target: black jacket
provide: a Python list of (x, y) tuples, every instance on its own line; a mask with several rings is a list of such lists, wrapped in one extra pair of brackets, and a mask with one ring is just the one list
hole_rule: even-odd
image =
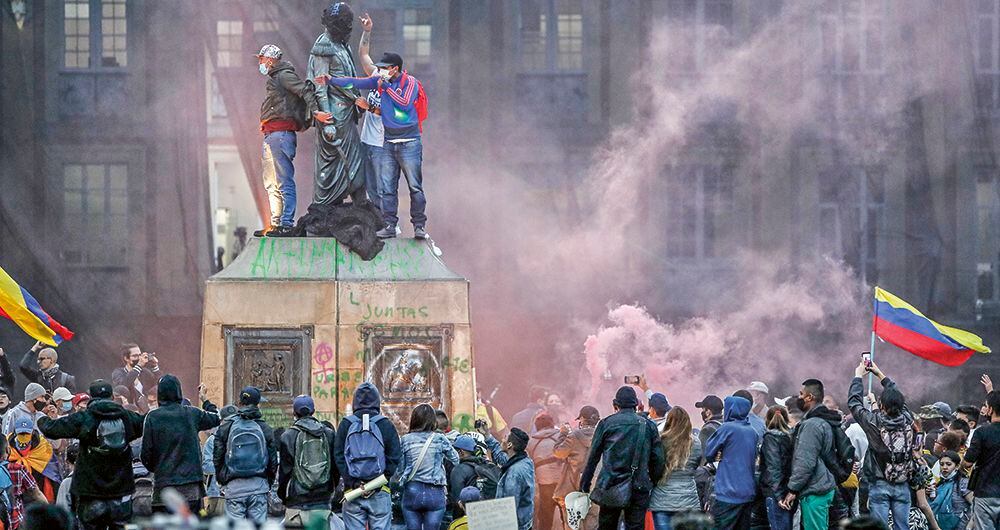
[[(280, 463), (278, 475), (278, 495), (287, 507), (298, 508), (309, 508), (321, 505), (329, 506), (330, 500), (335, 491), (341, 475), (335, 463), (334, 455), (336, 435), (334, 429), (330, 426), (317, 420), (312, 415), (295, 421), (291, 428), (286, 429), (282, 435), (279, 443)], [(300, 429), (313, 435), (325, 437), (329, 449), (330, 479), (328, 483), (310, 490), (306, 489), (294, 479), (294, 472), (296, 452), (296, 440), (301, 433)]]
[(143, 432), (143, 416), (125, 409), (116, 402), (104, 399), (90, 401), (87, 409), (56, 420), (45, 417), (39, 418), (38, 427), (44, 436), (50, 439), (79, 439), (80, 448), (71, 485), (71, 494), (79, 496), (101, 498), (119, 498), (134, 493), (135, 488), (130, 449), (126, 448), (120, 455), (106, 455), (89, 449), (98, 445), (97, 428), (100, 421), (107, 419), (123, 419), (127, 443), (140, 438)]
[[(385, 449), (386, 468), (385, 475), (388, 480), (392, 478), (402, 458), (402, 454), (399, 436), (394, 424), (386, 417), (375, 424), (381, 432)], [(336, 431), (335, 458), (337, 466), (341, 475), (344, 479), (345, 489), (352, 489), (362, 484), (360, 479), (349, 475), (345, 455), (346, 438), (352, 422), (345, 418), (340, 423)], [(366, 414), (372, 416), (380, 413), (380, 397), (376, 388), (371, 383), (363, 383), (356, 389), (353, 401), (353, 414), (359, 418)]]
[[(863, 383), (861, 377), (854, 377), (851, 383), (849, 391), (848, 402), (853, 418), (862, 428), (869, 442), (869, 449), (866, 454), (863, 466), (864, 478), (870, 483), (885, 479), (884, 470), (891, 454), (882, 439), (881, 434), (882, 429), (891, 430), (899, 430), (906, 429), (910, 431), (910, 436), (914, 436), (913, 431), (913, 417), (910, 411), (904, 406), (902, 413), (894, 417), (889, 417), (880, 410), (871, 411), (864, 406), (863, 395)], [(883, 389), (898, 388), (893, 380), (887, 377), (881, 381)]]
[(159, 408), (146, 415), (141, 448), (141, 462), (154, 476), (155, 489), (202, 482), (201, 454), (198, 433), (219, 426), (220, 420), (216, 406), (207, 400), (203, 405), (204, 410), (181, 404), (182, 396), (180, 383), (175, 376), (167, 374), (158, 381), (158, 396)]
[(665, 459), (664, 452), (657, 428), (653, 422), (636, 414), (635, 409), (625, 409), (601, 420), (596, 429), (587, 462), (583, 471), (580, 488), (584, 492), (590, 492), (593, 478), (598, 463), (602, 461), (602, 468), (593, 489), (601, 488), (620, 482), (633, 473), (631, 469), (633, 458), (637, 451), (639, 455), (638, 466), (633, 479), (633, 504), (644, 504), (653, 488), (665, 472)]
[(764, 495), (784, 497), (787, 492), (787, 484), (791, 469), (793, 441), (789, 433), (776, 430), (767, 430), (764, 435), (760, 451), (760, 485)]
[(216, 432), (213, 450), (213, 463), (215, 467), (217, 480), (220, 485), (225, 485), (230, 481), (225, 464), (225, 459), (230, 431), (234, 421), (238, 416), (255, 421), (262, 430), (267, 446), (268, 461), (262, 478), (266, 478), (269, 484), (273, 483), (277, 474), (278, 464), (277, 444), (275, 439), (273, 430), (262, 418), (261, 412), (257, 406), (247, 406), (240, 409), (236, 415), (230, 417), (220, 425)]
[(130, 393), (128, 397), (130, 403), (134, 404), (142, 410), (147, 410), (146, 397), (135, 390), (135, 382), (138, 378), (144, 389), (155, 387), (157, 383), (159, 368), (155, 371), (145, 367), (139, 367), (138, 364), (130, 369), (122, 366), (115, 369), (112, 373), (112, 385), (116, 387), (121, 386), (128, 388)]
[(300, 130), (307, 128), (312, 123), (312, 112), (319, 109), (312, 83), (301, 79), (290, 62), (281, 60), (269, 70), (266, 86), (266, 95), (261, 107), (260, 120), (262, 124), (272, 120), (283, 119), (294, 119), (299, 125)]
[(22, 359), (19, 367), (21, 371), (30, 382), (38, 383), (43, 386), (50, 395), (59, 387), (64, 387), (76, 394), (76, 386), (75, 377), (62, 371), (56, 363), (55, 369), (44, 373), (38, 369), (37, 360), (37, 353), (33, 351), (28, 351)]
[(4, 390), (10, 398), (14, 398), (15, 375), (13, 371), (8, 358), (5, 354), (0, 357), (0, 389)]
[(458, 465), (454, 466), (449, 475), (448, 483), (449, 493), (449, 498), (457, 502), (464, 487), (475, 485), (476, 476), (475, 465), (486, 465), (489, 463), (482, 457), (476, 456), (472, 456), (461, 459)]

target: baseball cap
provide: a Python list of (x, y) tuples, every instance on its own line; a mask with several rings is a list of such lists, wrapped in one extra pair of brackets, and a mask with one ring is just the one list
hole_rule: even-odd
[(475, 452), (476, 446), (476, 440), (472, 436), (466, 435), (460, 435), (455, 439), (454, 443), (454, 447), (468, 452)]
[(401, 69), (403, 64), (403, 61), (400, 55), (390, 52), (385, 52), (380, 60), (374, 65), (380, 68), (383, 68), (391, 66), (395, 66)]
[(72, 399), (72, 404), (77, 407), (81, 402), (86, 401), (90, 401), (90, 395), (86, 393), (79, 393), (74, 395)]
[(92, 382), (89, 389), (89, 393), (92, 399), (111, 399), (113, 396), (113, 389), (111, 384), (104, 380), (99, 379)]
[(25, 402), (33, 401), (45, 395), (47, 391), (40, 384), (36, 383), (30, 383), (26, 387), (24, 396)]
[(303, 416), (311, 414), (315, 411), (315, 406), (314, 401), (309, 395), (299, 395), (293, 399), (293, 411)]
[(586, 420), (595, 423), (600, 420), (600, 414), (598, 410), (594, 407), (588, 405), (581, 408), (578, 415), (577, 420)]
[(947, 419), (952, 419), (953, 413), (951, 406), (945, 402), (940, 401), (934, 403), (933, 406), (936, 409), (941, 413), (943, 417)]
[(943, 419), (944, 417), (940, 410), (934, 405), (923, 405), (915, 416), (919, 419)]
[(220, 418), (225, 419), (236, 414), (239, 410), (233, 405), (225, 405), (220, 411)]
[(753, 381), (745, 390), (751, 391), (755, 391), (760, 392), (765, 394), (769, 394), (769, 390), (766, 384), (762, 382), (758, 381)]
[(661, 393), (653, 393), (649, 399), (649, 407), (657, 412), (658, 414), (663, 415), (670, 411), (671, 407), (665, 395)]
[(262, 400), (260, 392), (256, 387), (248, 386), (241, 391), (239, 402), (242, 405), (258, 405)]
[(17, 418), (14, 423), (14, 433), (19, 434), (31, 433), (34, 428), (34, 422), (30, 416), (22, 415)]
[(700, 401), (695, 404), (695, 407), (701, 409), (706, 408), (710, 410), (714, 413), (722, 413), (724, 406), (723, 402), (717, 395), (707, 395)]
[(283, 56), (283, 52), (278, 46), (271, 44), (265, 44), (255, 56), (259, 58), (262, 57), (274, 59), (279, 59)]
[(480, 501), (482, 497), (479, 489), (474, 486), (467, 486), (461, 490), (459, 497), (459, 501), (464, 503)]
[(52, 399), (66, 401), (73, 399), (73, 395), (67, 388), (63, 387), (58, 387), (52, 394)]

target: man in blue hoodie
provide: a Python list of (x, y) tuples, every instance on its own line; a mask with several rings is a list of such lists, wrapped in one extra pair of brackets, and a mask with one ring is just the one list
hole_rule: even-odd
[(724, 399), (724, 422), (706, 442), (705, 457), (708, 462), (715, 462), (721, 453), (721, 459), (717, 465), (715, 484), (715, 501), (712, 511), (716, 529), (749, 529), (752, 504), (756, 493), (755, 464), (759, 442), (757, 433), (747, 420), (752, 402), (742, 397), (730, 396)]
[[(336, 441), (334, 449), (334, 458), (338, 469), (344, 481), (345, 491), (357, 488), (378, 476), (356, 476), (352, 471), (355, 467), (348, 459), (348, 436), (351, 432), (353, 425), (368, 423), (370, 429), (378, 428), (384, 449), (384, 474), (387, 480), (394, 475), (401, 461), (402, 456), (399, 436), (391, 420), (380, 414), (380, 395), (375, 386), (366, 382), (357, 387), (353, 400), (353, 413), (341, 421), (336, 431)], [(348, 530), (389, 530), (392, 516), (392, 500), (387, 486), (384, 489), (345, 504), (343, 510), (344, 523)], [(353, 436), (360, 435), (356, 431)]]

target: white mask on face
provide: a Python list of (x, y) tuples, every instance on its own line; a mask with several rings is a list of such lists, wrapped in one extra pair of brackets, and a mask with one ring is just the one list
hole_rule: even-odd
[(259, 70), (262, 75), (268, 75), (268, 66), (264, 63), (260, 63), (259, 66)]
[(391, 81), (392, 76), (388, 69), (382, 70), (384, 69), (378, 69), (378, 74), (381, 78), (383, 82), (387, 82)]

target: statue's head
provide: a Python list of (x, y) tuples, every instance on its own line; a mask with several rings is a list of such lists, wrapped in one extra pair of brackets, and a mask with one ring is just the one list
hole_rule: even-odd
[(333, 41), (339, 43), (346, 44), (350, 37), (353, 27), (353, 23), (354, 15), (349, 5), (345, 2), (335, 2), (323, 11), (322, 20), (322, 24)]

